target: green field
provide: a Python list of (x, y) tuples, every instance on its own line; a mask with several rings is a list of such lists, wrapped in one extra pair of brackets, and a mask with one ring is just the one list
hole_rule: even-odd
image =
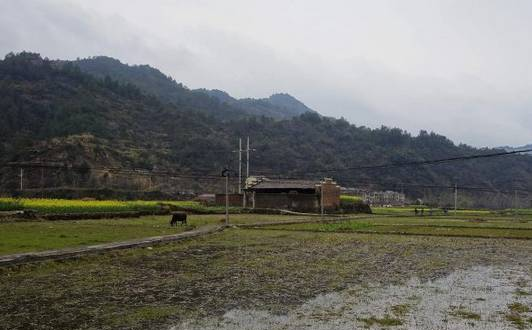
[[(188, 226), (169, 227), (169, 216), (149, 216), (138, 218), (65, 221), (23, 221), (0, 223), (0, 254), (7, 254), (82, 246), (154, 236), (167, 235), (208, 225), (223, 223), (224, 215), (189, 215)], [(370, 215), (353, 220), (346, 220), (330, 223), (282, 224), (287, 221), (317, 220), (317, 218), (301, 216), (245, 214), (235, 214), (230, 217), (232, 224), (247, 224), (263, 222), (279, 222), (279, 225), (269, 226), (263, 229), (274, 230), (355, 233), (450, 236), (532, 239), (532, 216), (522, 216), (518, 221), (514, 217), (490, 215), (482, 218), (464, 216), (455, 218), (451, 216), (429, 217), (418, 217)]]
[(338, 232), (347, 233), (351, 232), (362, 233), (389, 234), (416, 235), (448, 236), (465, 237), (506, 238), (532, 239), (532, 217), (525, 219), (516, 220), (512, 218), (495, 216), (479, 218), (454, 218), (449, 216), (443, 217), (389, 217), (375, 216), (368, 219), (347, 221), (331, 223), (308, 223), (304, 224), (280, 225), (269, 227), (269, 229), (276, 230), (305, 231), (328, 232)]
[[(250, 223), (278, 221), (282, 224), (267, 228), (273, 230), (357, 233), (482, 237), (532, 239), (532, 210), (520, 208), (519, 212), (476, 210), (459, 210), (455, 217), (453, 211), (446, 216), (436, 213), (431, 217), (426, 209), (425, 216), (413, 216), (415, 206), (388, 208), (373, 208), (374, 214), (367, 216), (363, 219), (323, 224), (305, 224), (285, 225), (281, 223), (288, 220), (308, 220), (313, 218), (290, 216), (246, 214), (235, 214), (231, 216), (232, 223)], [(169, 216), (149, 216), (137, 218), (65, 221), (21, 221), (0, 223), (0, 254), (7, 254), (82, 246), (147, 237), (173, 234), (185, 230), (189, 230), (202, 226), (220, 223), (224, 216), (220, 214), (210, 215), (189, 215), (189, 226), (180, 226), (172, 228), (168, 224)], [(24, 199), (0, 198), (0, 210), (31, 209), (41, 213), (113, 212), (146, 210), (151, 211), (161, 209), (161, 203), (168, 204), (189, 210), (195, 210), (209, 213), (222, 213), (224, 207), (206, 207), (195, 201), (116, 201), (45, 199)]]
[[(169, 227), (170, 216), (149, 216), (137, 218), (90, 220), (11, 222), (0, 223), (0, 254), (6, 254), (56, 249), (89, 245), (155, 236), (174, 234), (206, 225), (221, 224), (224, 219), (224, 215), (188, 215), (188, 226)], [(231, 223), (248, 223), (266, 221), (285, 221), (303, 218), (299, 217), (276, 215), (236, 214), (230, 217)]]
[[(428, 207), (412, 206), (407, 206), (403, 207), (372, 207), (373, 214), (390, 215), (397, 215), (414, 216), (416, 207), (419, 210), (423, 209), (425, 217), (429, 215), (429, 210), (432, 209)], [(456, 216), (477, 216), (496, 215), (497, 212), (488, 210), (471, 210), (457, 209)], [(434, 216), (444, 215), (443, 209), (438, 208), (432, 208)], [(448, 216), (455, 216), (455, 211), (449, 208), (448, 212)]]
[[(108, 200), (80, 200), (25, 198), (18, 199), (12, 198), (0, 198), (0, 211), (12, 211), (28, 209), (36, 211), (40, 213), (79, 213), (102, 212), (146, 211), (155, 211), (161, 209), (161, 204), (165, 204), (187, 209), (201, 211), (207, 213), (222, 213), (225, 208), (217, 206), (204, 206), (198, 202), (194, 201), (130, 201)], [(231, 207), (230, 211), (235, 212), (240, 209)]]
[[(46, 261), (0, 268), (0, 299), (8, 303), (0, 304), (0, 321), (6, 329), (140, 329), (167, 328), (188, 329), (187, 320), (204, 320), (212, 316), (221, 318), (234, 308), (254, 308), (277, 315), (287, 313), (320, 294), (350, 291), (356, 299), (366, 296), (361, 290), (371, 290), (377, 283), (394, 286), (416, 277), (427, 283), (452, 272), (488, 264), (506, 269), (510, 265), (528, 268), (532, 263), (532, 214), (516, 217), (507, 214), (469, 211), (457, 216), (416, 217), (412, 216), (359, 215), (348, 218), (328, 217), (327, 222), (287, 224), (287, 221), (320, 220), (316, 217), (280, 215), (241, 214), (231, 215), (231, 224), (244, 224), (280, 222), (272, 226), (245, 228), (237, 226), (228, 228), (221, 232), (188, 240), (150, 247), (115, 251), (64, 261)], [(220, 224), (224, 215), (189, 215), (187, 226), (169, 227), (170, 216), (148, 216), (137, 218), (67, 221), (24, 221), (0, 223), (0, 254), (57, 249), (177, 233), (195, 228)], [(406, 315), (393, 314), (393, 319), (376, 314), (353, 320), (359, 329), (373, 322), (407, 322)], [(319, 309), (319, 314), (311, 314), (308, 320), (337, 320), (342, 311)], [(532, 294), (531, 288), (519, 278), (515, 279), (518, 290), (515, 297)], [(420, 300), (415, 297), (407, 297), (399, 303), (386, 307), (393, 311)], [(467, 314), (468, 310), (449, 311), (454, 318)], [(501, 315), (513, 315), (501, 307)]]
[(341, 202), (352, 202), (350, 203), (357, 202), (361, 202), (362, 200), (363, 199), (359, 196), (347, 195), (341, 195), (340, 198)]

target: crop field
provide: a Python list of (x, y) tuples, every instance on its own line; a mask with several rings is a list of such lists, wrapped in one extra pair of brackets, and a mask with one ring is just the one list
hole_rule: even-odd
[[(407, 206), (403, 207), (372, 207), (372, 212), (376, 214), (387, 215), (400, 215), (411, 216), (415, 215), (415, 209), (421, 210), (423, 209), (425, 215), (429, 215), (430, 210), (432, 210), (434, 216), (443, 216), (444, 214), (443, 210), (439, 208), (430, 208), (425, 206), (421, 207), (417, 206)], [(509, 214), (514, 212), (510, 210), (502, 211), (498, 212), (489, 210), (470, 210), (458, 209), (455, 215), (454, 210), (450, 209), (449, 208), (448, 213), (449, 216), (479, 216), (494, 215), (501, 212)]]
[(370, 219), (357, 220), (334, 223), (312, 223), (288, 225), (280, 225), (269, 227), (269, 229), (274, 230), (312, 231), (325, 232), (349, 232), (383, 234), (422, 235), (467, 237), (471, 237), (532, 239), (532, 219), (518, 221), (511, 219), (495, 217), (491, 218), (463, 219), (458, 218), (450, 219), (447, 217), (443, 218), (422, 218), (418, 217), (406, 218), (384, 218), (376, 216)]
[[(50, 261), (0, 268), (0, 329), (247, 329), (251, 330), (284, 329), (532, 329), (532, 216), (522, 215), (518, 217), (492, 213), (474, 215), (421, 217), (376, 215), (325, 223), (282, 224), (288, 221), (310, 219), (299, 216), (241, 214), (231, 216), (235, 225), (278, 221), (274, 226), (228, 228), (222, 232), (176, 243), (116, 251), (64, 261)], [(51, 236), (33, 248), (43, 249), (62, 238), (56, 235), (75, 235), (77, 228), (79, 238), (95, 233), (93, 239), (116, 232), (157, 235), (188, 229), (168, 227), (168, 217), (143, 217), (134, 219), (12, 223), (0, 224), (2, 240), (13, 238), (10, 249), (20, 249), (17, 244), (30, 244), (48, 230)], [(207, 226), (220, 222), (221, 215), (192, 215), (190, 225), (196, 227)], [(125, 237), (108, 237), (113, 241)], [(75, 240), (66, 245), (81, 243)]]
[[(155, 236), (169, 235), (197, 228), (201, 226), (220, 224), (225, 218), (221, 215), (188, 215), (187, 226), (170, 227), (169, 222), (170, 216), (149, 216), (136, 218), (66, 221), (10, 222), (0, 223), (0, 255), (5, 254), (47, 250), (83, 246)], [(300, 217), (277, 215), (238, 215), (231, 215), (231, 222), (235, 224), (265, 221), (290, 221), (301, 219)]]
[[(155, 211), (161, 209), (161, 203), (178, 207), (189, 209), (215, 213), (223, 211), (223, 207), (206, 207), (195, 201), (129, 201), (107, 200), (78, 200), (56, 199), (43, 199), (35, 198), (29, 199), (23, 198), (19, 199), (11, 198), (0, 198), (0, 211), (12, 211), (28, 209), (36, 211), (40, 213), (80, 213), (103, 212), (145, 211)], [(237, 209), (232, 207), (231, 212)]]

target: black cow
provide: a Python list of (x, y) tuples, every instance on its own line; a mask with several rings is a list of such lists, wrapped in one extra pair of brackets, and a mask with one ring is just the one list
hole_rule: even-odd
[(183, 225), (187, 224), (187, 214), (183, 212), (174, 212), (173, 214), (172, 212), (172, 217), (170, 221), (170, 225), (173, 226), (177, 226), (177, 222), (181, 222), (181, 225)]

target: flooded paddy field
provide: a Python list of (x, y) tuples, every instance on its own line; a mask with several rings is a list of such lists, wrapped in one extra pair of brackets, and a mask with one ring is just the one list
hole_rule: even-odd
[(531, 327), (532, 291), (532, 240), (521, 239), (429, 236), (409, 235), (377, 235), (368, 233), (291, 230), (242, 229), (238, 228), (181, 243), (115, 252), (60, 262), (46, 262), (0, 269), (0, 329), (180, 329), (385, 329), (526, 329)]

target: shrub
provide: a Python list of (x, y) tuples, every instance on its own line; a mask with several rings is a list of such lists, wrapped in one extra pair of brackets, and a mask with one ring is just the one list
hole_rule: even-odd
[(23, 206), (21, 200), (17, 199), (9, 198), (0, 198), (0, 211), (11, 211), (22, 210)]
[(367, 213), (371, 215), (372, 211), (369, 205), (363, 201), (361, 197), (357, 196), (345, 195), (340, 195), (340, 207), (343, 212), (351, 213), (349, 212), (358, 213)]

